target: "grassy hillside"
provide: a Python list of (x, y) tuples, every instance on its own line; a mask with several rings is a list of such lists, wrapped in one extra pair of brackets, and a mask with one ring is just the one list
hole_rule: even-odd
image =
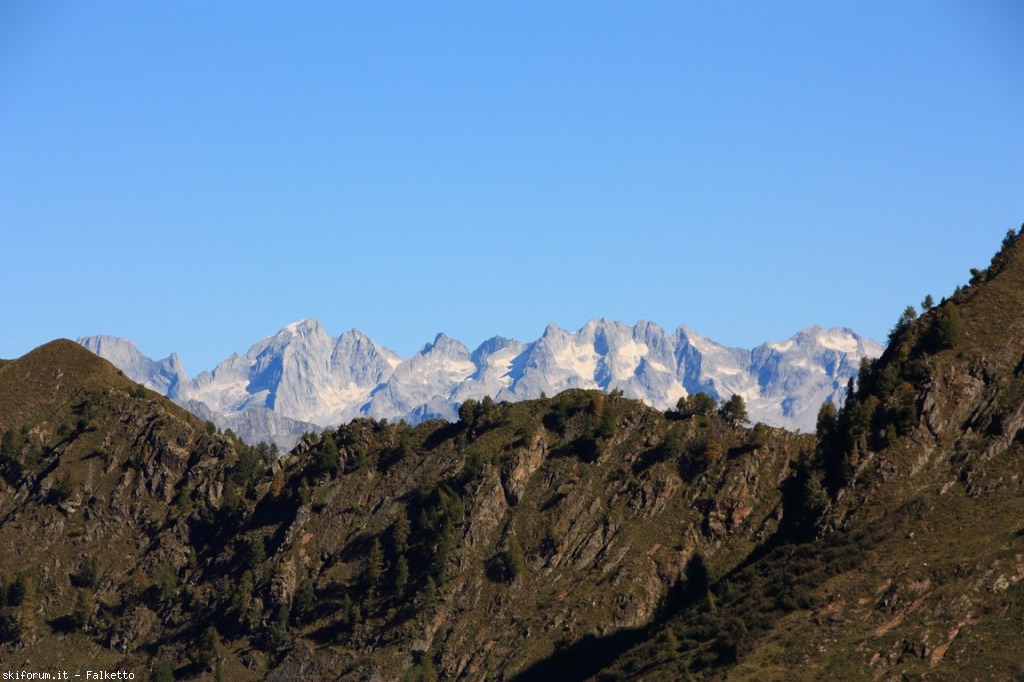
[(919, 315), (909, 310), (897, 323), (883, 358), (865, 366), (843, 410), (823, 405), (814, 436), (743, 424), (737, 412), (696, 398), (665, 414), (619, 395), (579, 390), (517, 404), (467, 401), (457, 423), (391, 424), (364, 419), (305, 438), (282, 458), (267, 447), (252, 448), (129, 381), (104, 361), (68, 341), (53, 342), (0, 368), (0, 667), (130, 670), (151, 679), (519, 680), (906, 680), (1021, 679), (1024, 674), (1019, 638), (1024, 618), (1024, 243), (1012, 232), (988, 269), (973, 273), (971, 284)]
[(1011, 233), (989, 269), (973, 273), (972, 283), (918, 318), (898, 323), (884, 357), (863, 369), (856, 393), (839, 414), (823, 409), (815, 454), (798, 463), (787, 486), (795, 492), (789, 509), (813, 519), (813, 533), (792, 533), (760, 549), (739, 569), (714, 576), (708, 591), (595, 678), (602, 680), (664, 679), (809, 680), (832, 679), (971, 680), (1024, 678), (1024, 658), (1018, 642), (1024, 623), (1024, 480), (1021, 467), (1024, 439), (1024, 242)]
[(781, 500), (779, 489), (793, 454), (812, 440), (765, 427), (748, 430), (717, 413), (665, 415), (621, 396), (573, 390), (551, 399), (514, 404), (468, 403), (460, 423), (430, 422), (417, 427), (364, 420), (306, 438), (279, 462), (194, 418), (165, 400), (127, 381), (107, 363), (66, 342), (54, 342), (0, 369), (0, 425), (4, 426), (0, 537), (11, 550), (0, 562), (10, 592), (4, 611), (7, 627), (0, 663), (42, 659), (67, 664), (88, 660), (145, 670), (171, 662), (176, 677), (187, 680), (220, 671), (233, 679), (288, 678), (298, 669), (350, 679), (446, 676), (473, 679), (504, 679), (546, 658), (559, 667), (584, 644), (620, 631), (638, 639), (666, 612), (666, 598), (696, 552), (715, 567), (731, 567), (776, 530)]
[(0, 592), (0, 659), (5, 667), (98, 665), (108, 669), (149, 669), (153, 651), (151, 643), (173, 631), (178, 638), (190, 638), (195, 625), (187, 620), (202, 607), (202, 591), (188, 585), (208, 558), (223, 551), (224, 533), (210, 525), (223, 506), (224, 475), (252, 450), (210, 428), (163, 398), (124, 378), (114, 367), (69, 341), (54, 341), (0, 368), (0, 541), (6, 549), (0, 563), (3, 588)]

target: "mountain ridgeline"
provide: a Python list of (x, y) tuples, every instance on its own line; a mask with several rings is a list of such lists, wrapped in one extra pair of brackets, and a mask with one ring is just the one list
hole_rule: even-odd
[(218, 671), (230, 679), (400, 679), (506, 679), (584, 638), (621, 632), (640, 637), (665, 608), (666, 597), (695, 552), (736, 562), (777, 531), (778, 492), (791, 460), (814, 439), (767, 427), (747, 429), (727, 409), (665, 414), (614, 392), (570, 390), (548, 399), (510, 403), (464, 401), (459, 422), (427, 421), (415, 426), (363, 419), (307, 437), (283, 457), (219, 432), (165, 399), (123, 377), (113, 366), (72, 342), (56, 341), (0, 368), (0, 472), (0, 535), (8, 551), (0, 558), (5, 600), (0, 612), (0, 665), (43, 660), (68, 668), (79, 662), (194, 680)]
[(663, 411), (616, 391), (574, 388), (536, 400), (462, 399), (455, 420), (428, 419), (414, 426), (363, 417), (304, 437), (281, 457), (265, 446), (251, 446), (128, 379), (106, 361), (70, 341), (56, 341), (0, 366), (0, 575), (0, 666), (132, 670), (141, 679), (518, 680), (903, 680), (1020, 679), (1024, 674), (1019, 638), (1024, 622), (1024, 242), (1012, 231), (991, 264), (945, 300), (903, 313), (881, 358), (861, 362), (848, 400), (821, 404), (812, 434), (745, 422), (743, 400), (718, 401), (698, 393)]
[(458, 407), (468, 399), (512, 402), (555, 394), (570, 388), (616, 390), (663, 410), (674, 406), (680, 397), (704, 392), (719, 400), (741, 394), (754, 420), (791, 429), (813, 430), (818, 407), (825, 401), (841, 404), (849, 380), (855, 377), (862, 357), (878, 357), (881, 346), (846, 329), (809, 328), (780, 343), (766, 343), (752, 350), (725, 347), (682, 327), (672, 335), (649, 321), (632, 326), (606, 320), (592, 320), (575, 334), (550, 325), (540, 339), (528, 344), (495, 336), (471, 352), (462, 344), (441, 334), (412, 357), (405, 360), (355, 329), (332, 338), (318, 321), (306, 318), (255, 344), (244, 356), (233, 355), (212, 370), (189, 380), (176, 354), (157, 362), (142, 355), (130, 341), (106, 336), (82, 337), (78, 342), (116, 365), (133, 379), (166, 396), (197, 415), (241, 435), (247, 442), (272, 441), (287, 450), (307, 431), (338, 425), (359, 417), (408, 421), (411, 425), (433, 418), (456, 420)]

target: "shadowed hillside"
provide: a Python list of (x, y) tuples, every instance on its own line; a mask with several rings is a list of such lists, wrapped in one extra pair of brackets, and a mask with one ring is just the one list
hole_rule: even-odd
[(0, 536), (10, 549), (0, 571), (16, 594), (7, 600), (4, 660), (103, 661), (110, 666), (147, 668), (171, 660), (180, 679), (221, 668), (236, 677), (288, 679), (296, 670), (337, 671), (354, 680), (374, 671), (388, 678), (431, 673), (475, 679), (501, 678), (587, 638), (646, 626), (665, 612), (667, 595), (696, 551), (716, 565), (731, 566), (776, 530), (781, 482), (792, 454), (812, 441), (762, 426), (749, 431), (713, 409), (693, 414), (665, 414), (617, 395), (575, 390), (547, 400), (508, 404), (466, 402), (460, 423), (428, 422), (417, 427), (364, 420), (305, 439), (293, 452), (271, 466), (267, 451), (247, 447), (120, 376), (110, 365), (68, 342), (54, 342), (0, 368), (4, 430)]
[(465, 400), (456, 423), (434, 420), (415, 426), (363, 419), (304, 438), (279, 460), (268, 446), (250, 447), (125, 378), (111, 365), (72, 343), (59, 340), (0, 366), (0, 579), (0, 665), (123, 669), (159, 679), (330, 679), (353, 680), (1017, 679), (1024, 673), (1018, 644), (1024, 613), (1024, 243), (1011, 233), (987, 270), (974, 272), (971, 284), (922, 312), (904, 312), (881, 359), (864, 365), (842, 410), (823, 405), (814, 436), (747, 424), (741, 398), (719, 405), (702, 393), (663, 413), (614, 392), (570, 390), (551, 398), (513, 403)]
[(838, 414), (827, 405), (819, 417), (817, 448), (782, 486), (789, 492), (783, 526), (794, 529), (784, 541), (769, 543), (744, 566), (712, 576), (708, 592), (597, 677), (601, 680), (666, 679), (926, 679), (931, 680), (1020, 679), (1024, 674), (1019, 635), (1024, 624), (1024, 477), (1024, 242), (1011, 232), (986, 271), (973, 271), (971, 284), (919, 316), (905, 314), (894, 328), (888, 350), (877, 362), (863, 366), (857, 391)]

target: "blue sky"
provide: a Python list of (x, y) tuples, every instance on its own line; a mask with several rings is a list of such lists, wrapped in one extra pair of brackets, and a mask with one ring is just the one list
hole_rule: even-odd
[(967, 282), (969, 267), (985, 267), (1006, 231), (1024, 220), (1024, 5), (1013, 0), (965, 2), (296, 2), (45, 2), (8, 0), (0, 5), (0, 357), (15, 357), (52, 338), (104, 333), (132, 338), (152, 358), (178, 351), (191, 375), (302, 317), (318, 317), (333, 335), (354, 327), (407, 356), (441, 330), (473, 347), (493, 334), (531, 340), (551, 321), (574, 330), (591, 317), (654, 321), (671, 330), (682, 324), (725, 344), (747, 346), (787, 337), (807, 325), (845, 326), (882, 341), (903, 307)]

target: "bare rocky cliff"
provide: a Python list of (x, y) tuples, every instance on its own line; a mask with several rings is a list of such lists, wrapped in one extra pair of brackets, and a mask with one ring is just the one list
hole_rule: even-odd
[(551, 324), (540, 338), (530, 344), (494, 336), (473, 351), (442, 333), (410, 358), (400, 358), (355, 329), (332, 338), (318, 321), (306, 318), (253, 345), (245, 355), (233, 355), (212, 370), (187, 380), (175, 356), (159, 362), (144, 358), (129, 341), (107, 337), (83, 337), (80, 342), (119, 366), (132, 378), (171, 397), (181, 405), (225, 428), (231, 428), (250, 443), (266, 440), (288, 449), (309, 426), (331, 427), (358, 417), (401, 419), (413, 424), (436, 418), (455, 420), (461, 403), (489, 396), (498, 402), (534, 399), (574, 388), (617, 391), (660, 409), (670, 409), (681, 396), (703, 392), (723, 401), (736, 393), (744, 398), (754, 419), (779, 427), (812, 431), (818, 406), (828, 400), (840, 405), (862, 357), (877, 357), (883, 348), (847, 329), (810, 327), (782, 342), (763, 344), (751, 350), (725, 347), (682, 327), (672, 335), (654, 323), (642, 321), (633, 326), (605, 319), (590, 321), (574, 333)]
[(816, 450), (794, 463), (793, 475), (783, 483), (783, 534), (764, 545), (739, 570), (712, 575), (708, 597), (696, 601), (600, 673), (599, 680), (665, 679), (806, 680), (832, 679), (905, 680), (1021, 679), (1024, 661), (1015, 642), (1024, 623), (1024, 474), (1024, 241), (1012, 230), (987, 269), (973, 271), (970, 283), (919, 316), (905, 313), (894, 329), (889, 347), (880, 359), (861, 368), (856, 392), (838, 412), (826, 406), (819, 414)]
[[(573, 389), (534, 401), (461, 400), (457, 422), (431, 418), (415, 425), (363, 418), (304, 437), (281, 458), (196, 418), (74, 343), (59, 340), (0, 366), (0, 541), (0, 664), (12, 669), (38, 659), (63, 667), (91, 665), (181, 679), (496, 680), (902, 680), (1019, 679), (1024, 671), (1018, 644), (1024, 612), (1024, 241), (1011, 232), (989, 267), (931, 309), (902, 316), (881, 359), (860, 365), (855, 388), (839, 410), (833, 401), (820, 406), (813, 436), (745, 422), (742, 401), (723, 404), (699, 395), (664, 413), (617, 391)], [(434, 345), (451, 372), (475, 360), (460, 344), (440, 337)], [(686, 343), (702, 353), (732, 356), (689, 334)], [(766, 368), (792, 347), (756, 353)], [(493, 352), (525, 353), (513, 343), (494, 343)], [(838, 347), (841, 341), (818, 329), (810, 335)]]
[(699, 554), (713, 565), (732, 566), (777, 529), (782, 503), (779, 487), (793, 455), (811, 439), (764, 427), (749, 431), (716, 413), (668, 416), (631, 399), (592, 391), (570, 391), (550, 400), (503, 403), (466, 401), (461, 421), (390, 425), (366, 419), (304, 439), (280, 460), (223, 434), (127, 379), (104, 361), (67, 342), (57, 342), (0, 367), (1, 537), (8, 549), (0, 573), (9, 586), (0, 613), (0, 663), (43, 657), (62, 665), (85, 660), (144, 671), (168, 666), (183, 680), (221, 669), (233, 679), (289, 679), (297, 673), (337, 679), (403, 679), (432, 674), (466, 680), (509, 679), (583, 640), (643, 631), (662, 614), (689, 561)]

